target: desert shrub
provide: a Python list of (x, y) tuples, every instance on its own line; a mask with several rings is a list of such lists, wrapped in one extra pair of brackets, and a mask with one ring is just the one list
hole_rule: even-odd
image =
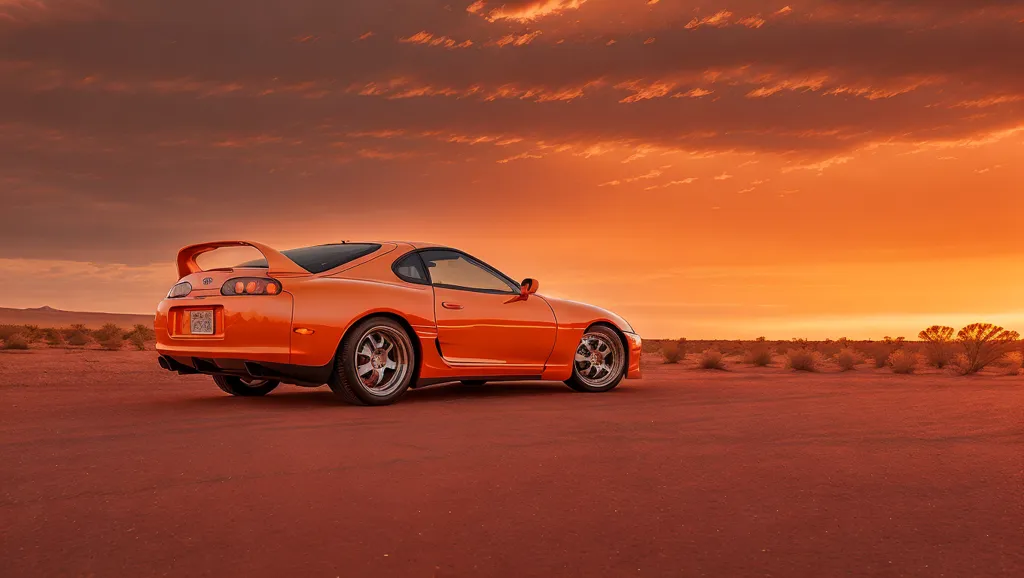
[(68, 328), (62, 329), (60, 330), (66, 340), (70, 340), (72, 335), (79, 334), (83, 335), (87, 338), (91, 338), (92, 332), (83, 324), (73, 324)]
[(123, 349), (124, 340), (120, 335), (116, 335), (99, 341), (101, 347), (106, 350), (115, 351)]
[(816, 351), (804, 348), (802, 349), (791, 349), (787, 351), (786, 358), (786, 366), (791, 369), (801, 371), (807, 371), (812, 372), (817, 371), (818, 363), (820, 359), (820, 354)]
[(7, 350), (25, 350), (29, 349), (29, 344), (27, 339), (20, 333), (16, 333), (6, 337), (2, 346), (2, 349)]
[(887, 363), (891, 368), (894, 373), (903, 374), (908, 374), (913, 373), (917, 363), (917, 355), (906, 349), (898, 349), (889, 356)]
[(952, 353), (951, 347), (953, 334), (955, 330), (951, 327), (935, 325), (924, 330), (919, 333), (919, 339), (925, 343), (925, 354), (927, 363), (932, 366), (941, 369), (949, 364)]
[(662, 353), (664, 359), (664, 363), (669, 364), (677, 364), (681, 360), (682, 356), (677, 343), (667, 342), (662, 345), (661, 353)]
[(138, 333), (144, 336), (147, 341), (155, 340), (156, 336), (155, 331), (152, 327), (140, 324), (134, 325), (133, 332)]
[(723, 355), (718, 349), (710, 348), (703, 351), (700, 356), (698, 362), (698, 367), (703, 369), (725, 370), (724, 357)]
[(770, 349), (766, 346), (760, 344), (756, 344), (751, 349), (747, 351), (744, 360), (746, 362), (758, 367), (764, 367), (769, 365), (772, 361), (772, 354)]
[(860, 361), (860, 358), (856, 351), (849, 347), (845, 347), (836, 356), (836, 360), (841, 370), (846, 371), (853, 370)]
[(959, 371), (964, 374), (975, 374), (1002, 357), (1016, 346), (1020, 335), (1015, 331), (1006, 330), (1001, 327), (986, 323), (975, 323), (962, 328), (958, 333), (956, 341), (962, 348), (962, 354), (957, 357)]
[(124, 335), (124, 339), (128, 341), (137, 349), (141, 351), (145, 349), (145, 343), (149, 341), (155, 340), (155, 331), (147, 325), (136, 324), (131, 331)]
[(875, 368), (882, 368), (887, 366), (889, 357), (898, 350), (902, 348), (904, 344), (904, 337), (893, 338), (886, 335), (881, 342), (870, 342), (864, 346), (864, 351), (867, 356), (872, 358)]
[(41, 331), (41, 335), (48, 345), (57, 346), (64, 344), (64, 338), (62, 334), (59, 330), (52, 328), (46, 328)]
[(143, 352), (146, 348), (146, 340), (143, 334), (133, 332), (129, 336), (128, 341), (138, 350)]
[(1017, 350), (1006, 355), (1004, 359), (1005, 363), (1005, 373), (1012, 376), (1019, 375), (1024, 364), (1024, 353)]
[(65, 341), (68, 346), (83, 346), (87, 345), (91, 342), (91, 338), (88, 333), (80, 331), (71, 331), (65, 335)]
[(103, 325), (101, 329), (94, 331), (93, 335), (96, 340), (101, 343), (115, 339), (123, 339), (123, 330), (115, 324), (111, 323), (108, 323)]
[(5, 340), (14, 335), (19, 334), (24, 334), (25, 330), (24, 326), (18, 325), (4, 324), (6, 325), (0, 325), (0, 340)]

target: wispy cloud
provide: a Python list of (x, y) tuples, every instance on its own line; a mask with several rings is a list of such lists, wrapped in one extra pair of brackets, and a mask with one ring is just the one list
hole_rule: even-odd
[(465, 40), (460, 42), (447, 36), (436, 36), (431, 33), (425, 31), (421, 31), (408, 37), (400, 38), (399, 43), (420, 44), (432, 46), (438, 46), (449, 49), (463, 48), (467, 48), (473, 45), (472, 40)]
[(558, 14), (568, 10), (574, 10), (580, 8), (587, 0), (533, 0), (529, 1), (506, 1), (500, 4), (496, 2), (497, 8), (486, 10), (488, 3), (481, 1), (475, 2), (466, 8), (468, 12), (480, 15), (492, 22), (503, 20), (518, 22), (531, 22), (549, 16)]

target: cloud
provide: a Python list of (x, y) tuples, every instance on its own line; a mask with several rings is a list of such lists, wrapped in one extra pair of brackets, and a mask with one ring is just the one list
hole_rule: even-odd
[(506, 164), (513, 161), (520, 160), (535, 159), (539, 159), (543, 158), (543, 155), (528, 152), (524, 152), (505, 158), (495, 161), (500, 164)]
[(853, 156), (836, 156), (818, 162), (802, 164), (786, 167), (782, 169), (783, 174), (802, 170), (822, 172), (832, 167), (845, 164), (853, 160)]
[(726, 10), (722, 10), (712, 15), (700, 19), (694, 18), (684, 26), (686, 29), (695, 30), (703, 26), (720, 27), (729, 26), (729, 20), (733, 15), (733, 13)]
[(421, 31), (408, 37), (398, 39), (400, 43), (419, 44), (434, 46), (438, 46), (450, 49), (461, 48), (467, 48), (473, 45), (472, 40), (467, 40), (460, 42), (446, 36), (436, 36), (425, 31)]
[(621, 184), (626, 184), (643, 180), (655, 179), (659, 177), (663, 174), (662, 170), (652, 169), (646, 173), (632, 177), (619, 180), (614, 180), (597, 185), (600, 187), (611, 186), (617, 186)]
[(694, 177), (690, 177), (683, 179), (677, 180), (673, 180), (662, 184), (650, 186), (645, 188), (645, 190), (652, 190), (672, 187), (691, 184), (697, 181), (699, 179)]
[(506, 20), (516, 22), (528, 22), (537, 20), (545, 17), (559, 14), (567, 10), (574, 10), (580, 8), (587, 0), (509, 0), (500, 4), (497, 8), (487, 11), (485, 2), (475, 2), (466, 8), (468, 12), (479, 14), (491, 22)]
[(501, 47), (509, 45), (518, 46), (528, 45), (542, 33), (542, 32), (538, 30), (529, 33), (517, 34), (509, 34), (504, 36), (493, 42), (494, 45)]

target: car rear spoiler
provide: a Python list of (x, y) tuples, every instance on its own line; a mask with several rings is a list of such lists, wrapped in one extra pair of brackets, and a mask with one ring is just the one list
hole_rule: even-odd
[(179, 279), (191, 274), (203, 271), (195, 259), (200, 255), (224, 247), (247, 246), (254, 248), (262, 254), (268, 263), (268, 273), (272, 274), (299, 275), (306, 275), (310, 273), (280, 252), (264, 244), (251, 241), (216, 241), (187, 246), (179, 250), (177, 257), (177, 266)]

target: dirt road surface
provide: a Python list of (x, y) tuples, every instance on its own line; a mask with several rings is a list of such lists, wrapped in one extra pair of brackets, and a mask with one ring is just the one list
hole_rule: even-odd
[(895, 376), (864, 368), (848, 374), (794, 374), (779, 368), (714, 372), (648, 364), (644, 380), (628, 381), (610, 394), (578, 394), (558, 383), (444, 386), (414, 391), (392, 408), (342, 406), (327, 389), (307, 390), (283, 386), (264, 399), (230, 398), (205, 377), (172, 375), (158, 369), (152, 352), (53, 351), (0, 355), (0, 573), (6, 576), (391, 576), (414, 577), (499, 576), (711, 576), (1024, 576), (1024, 377)]

